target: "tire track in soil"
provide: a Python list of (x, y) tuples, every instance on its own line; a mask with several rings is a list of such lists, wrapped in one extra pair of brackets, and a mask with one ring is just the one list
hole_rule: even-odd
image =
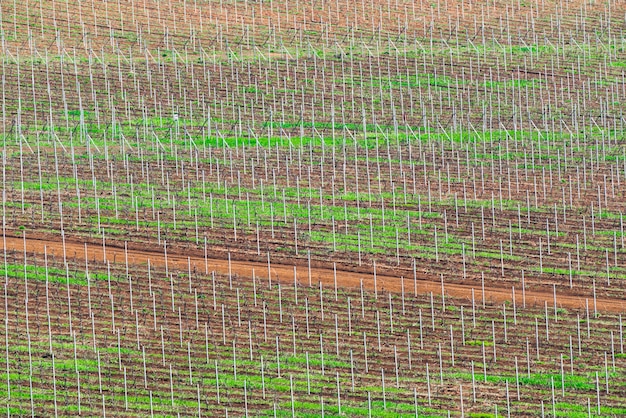
[[(50, 255), (62, 257), (64, 247), (60, 236), (57, 240), (34, 238), (23, 239), (18, 237), (4, 236), (0, 243), (0, 248), (14, 251), (23, 252), (25, 244), (27, 252), (43, 255), (45, 250)], [(126, 260), (125, 249), (115, 245), (107, 244), (104, 252), (102, 245), (87, 243), (87, 255), (89, 260), (107, 261), (125, 265)], [(337, 287), (348, 288), (359, 288), (362, 280), (364, 288), (374, 291), (374, 275), (336, 269)], [(145, 250), (127, 249), (129, 266), (145, 266), (150, 261), (151, 265), (166, 266), (165, 252)], [(191, 267), (201, 272), (205, 270), (205, 258), (190, 254), (189, 256), (167, 250), (167, 265), (186, 272), (191, 262)], [(267, 278), (267, 263), (235, 260), (231, 258), (230, 268), (231, 274), (243, 277), (252, 277), (253, 269), (257, 277)], [(437, 277), (430, 278), (418, 278), (416, 283), (411, 279), (404, 279), (404, 292), (410, 294), (414, 292), (416, 286), (418, 294), (432, 293), (441, 295), (441, 283)], [(471, 301), (471, 292), (473, 288), (477, 303), (481, 301), (482, 289), (480, 285), (476, 286), (456, 283), (444, 283), (446, 295)], [(376, 277), (376, 288), (380, 292), (402, 293), (401, 278), (378, 273)], [(294, 265), (270, 263), (272, 280), (293, 285), (294, 277)], [(587, 295), (557, 294), (557, 307), (584, 310), (587, 298), (592, 299)], [(334, 269), (311, 266), (311, 281), (316, 286), (320, 281), (328, 288), (334, 288)], [(553, 306), (554, 300), (553, 292), (525, 290), (526, 305), (544, 306), (547, 301), (549, 307)], [(616, 298), (598, 298), (596, 302), (598, 311), (621, 313), (626, 312), (626, 301)], [(511, 301), (511, 289), (485, 285), (485, 299), (490, 302), (498, 302)], [(66, 238), (65, 247), (67, 257), (75, 257), (78, 263), (85, 258), (85, 243)], [(207, 258), (208, 269), (217, 273), (229, 274), (229, 263), (227, 259)], [(309, 281), (309, 271), (307, 265), (295, 267), (299, 284), (306, 285)], [(516, 304), (521, 305), (521, 290), (516, 293)]]

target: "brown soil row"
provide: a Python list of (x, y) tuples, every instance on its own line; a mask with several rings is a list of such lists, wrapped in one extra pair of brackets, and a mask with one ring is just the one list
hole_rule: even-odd
[[(185, 270), (190, 266), (197, 271), (203, 271), (207, 262), (209, 271), (225, 274), (231, 273), (242, 277), (252, 277), (253, 271), (258, 276), (267, 277), (268, 263), (232, 260), (229, 267), (229, 260), (199, 257), (196, 255), (185, 255), (168, 251), (167, 258), (167, 267)], [(85, 247), (89, 260), (125, 263), (125, 249), (110, 244), (106, 246), (106, 255), (101, 246), (74, 241), (66, 239), (65, 250), (68, 257), (76, 255), (77, 259), (84, 259)], [(299, 284), (308, 284), (310, 278), (313, 283), (321, 282), (325, 286), (334, 286), (335, 275), (333, 269), (316, 267), (311, 267), (310, 274), (307, 266), (300, 266), (295, 269)], [(337, 286), (344, 288), (358, 288), (362, 284), (368, 290), (375, 290), (374, 276), (337, 269), (336, 274)], [(129, 265), (144, 265), (150, 261), (151, 265), (165, 266), (166, 260), (164, 252), (156, 249), (142, 251), (128, 248), (127, 252)], [(60, 237), (56, 240), (30, 238), (26, 240), (26, 252), (42, 254), (46, 251), (58, 257), (63, 255), (63, 244)], [(482, 287), (455, 283), (444, 283), (446, 295), (458, 298), (471, 299), (471, 293), (474, 288), (476, 300), (482, 300)], [(294, 283), (294, 265), (270, 263), (272, 279), (285, 283)], [(376, 281), (376, 290), (398, 293), (402, 292), (402, 282), (399, 277), (377, 274)], [(587, 297), (573, 294), (557, 294), (557, 305), (563, 308), (585, 309)], [(526, 304), (543, 306), (546, 301), (550, 307), (554, 303), (554, 293), (533, 290), (525, 292)], [(625, 312), (626, 303), (622, 299), (612, 298), (600, 298), (595, 301), (598, 310), (618, 313)], [(420, 277), (416, 284), (417, 292), (422, 294), (429, 293), (441, 294), (441, 283), (437, 277)], [(484, 288), (486, 300), (500, 303), (511, 300), (511, 289), (498, 287), (491, 285)], [(0, 246), (16, 251), (24, 251), (24, 239), (6, 236), (0, 242)], [(404, 281), (404, 291), (411, 294), (415, 288), (415, 283), (408, 279)], [(516, 291), (516, 303), (521, 304), (521, 291)], [(590, 308), (593, 302), (589, 301)]]

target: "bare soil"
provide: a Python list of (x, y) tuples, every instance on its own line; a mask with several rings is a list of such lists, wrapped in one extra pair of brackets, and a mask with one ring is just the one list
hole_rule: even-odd
[[(227, 259), (209, 257), (205, 258), (192, 254), (187, 255), (170, 249), (166, 252), (156, 248), (143, 250), (122, 248), (109, 244), (104, 247), (68, 239), (63, 243), (60, 236), (58, 240), (34, 238), (23, 238), (4, 236), (0, 244), (8, 250), (23, 251), (25, 244), (27, 253), (48, 254), (62, 257), (65, 249), (66, 256), (84, 259), (85, 249), (89, 260), (113, 263), (125, 263), (127, 256), (129, 265), (141, 265), (149, 262), (153, 265), (165, 266), (185, 270), (190, 267), (196, 271), (208, 270), (223, 274), (230, 274), (251, 278), (253, 274), (263, 277), (267, 277), (268, 264), (256, 262), (238, 260), (234, 257)], [(373, 274), (368, 275), (350, 270), (343, 270), (341, 264), (336, 271), (337, 286), (344, 288), (359, 288), (362, 284), (365, 289), (401, 293), (403, 288), (402, 278), (378, 273), (375, 282)], [(314, 266), (309, 270), (308, 266), (296, 266), (295, 274), (300, 285), (320, 282), (325, 286), (334, 286), (336, 272), (332, 269)], [(404, 291), (408, 293), (415, 292), (422, 294), (434, 293), (441, 294), (442, 286), (438, 278), (433, 276), (419, 275), (418, 280), (404, 279)], [(480, 285), (476, 286), (456, 283), (444, 283), (444, 294), (463, 299), (471, 299), (472, 288), (478, 301), (482, 297), (482, 289)], [(587, 297), (573, 293), (561, 292), (557, 295), (558, 307), (581, 310), (586, 308)], [(270, 261), (269, 265), (273, 280), (288, 283), (294, 283), (294, 265), (278, 264)], [(491, 283), (484, 288), (484, 299), (494, 302), (512, 301), (512, 289), (495, 286)], [(546, 303), (551, 307), (554, 301), (554, 293), (535, 290), (526, 290), (525, 295), (526, 304), (542, 306)], [(617, 298), (603, 298), (596, 299), (596, 306), (599, 311), (616, 312), (624, 312), (624, 300)], [(520, 288), (516, 292), (516, 303), (522, 303), (522, 292)]]

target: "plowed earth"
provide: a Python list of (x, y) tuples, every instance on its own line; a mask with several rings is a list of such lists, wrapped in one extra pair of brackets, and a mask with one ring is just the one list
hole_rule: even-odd
[[(213, 271), (217, 273), (237, 275), (241, 277), (266, 276), (269, 264), (263, 263), (237, 260), (236, 255), (230, 259), (203, 257), (196, 254), (184, 254), (174, 251), (126, 249), (113, 244), (98, 245), (67, 239), (63, 242), (61, 237), (55, 240), (49, 238), (37, 237), (22, 238), (9, 236), (4, 236), (0, 245), (8, 250), (39, 254), (46, 253), (62, 258), (64, 253), (69, 257), (85, 258), (85, 251), (89, 260), (93, 260), (112, 263), (125, 263), (127, 258), (129, 265), (144, 265), (149, 262), (154, 265), (185, 269)], [(271, 279), (286, 283), (293, 283), (295, 274), (299, 284), (320, 282), (325, 286), (334, 286), (336, 276), (336, 286), (344, 288), (358, 288), (362, 285), (365, 289), (398, 293), (404, 291), (425, 294), (432, 292), (441, 294), (443, 288), (446, 295), (462, 299), (471, 299), (472, 289), (475, 289), (475, 296), (494, 302), (510, 301), (512, 297), (511, 289), (490, 285), (484, 287), (484, 294), (480, 282), (476, 285), (453, 283), (442, 283), (435, 276), (418, 275), (417, 280), (403, 280), (399, 277), (384, 274), (368, 275), (339, 268), (335, 270), (327, 268), (290, 265), (274, 263), (270, 261)], [(551, 307), (555, 296), (553, 292), (534, 290), (526, 290), (523, 294), (518, 290), (515, 297), (518, 304), (523, 297), (528, 305), (542, 306), (546, 303)], [(557, 302), (559, 307), (583, 310), (590, 301), (585, 296), (560, 291), (557, 296)], [(617, 313), (624, 312), (624, 302), (621, 298), (596, 298), (595, 305), (598, 310)]]

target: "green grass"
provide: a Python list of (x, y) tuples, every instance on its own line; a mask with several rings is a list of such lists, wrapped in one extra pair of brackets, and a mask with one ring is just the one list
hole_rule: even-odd
[[(596, 389), (595, 375), (577, 375), (565, 374), (563, 383), (560, 374), (534, 373), (529, 376), (520, 372), (519, 377), (520, 386), (531, 386), (545, 388), (551, 388), (553, 379), (555, 389), (561, 389), (564, 383), (565, 389), (577, 391), (592, 391)], [(510, 385), (515, 385), (516, 381), (515, 375), (486, 375), (487, 382), (496, 384), (508, 381)], [(472, 375), (468, 373), (453, 373), (449, 375), (452, 378), (467, 380), (472, 381)], [(483, 379), (482, 374), (476, 372), (475, 379)]]
[[(87, 276), (84, 271), (63, 270), (55, 267), (48, 267), (47, 272), (45, 267), (39, 266), (19, 264), (0, 264), (0, 276), (12, 277), (22, 279), (43, 281), (47, 280), (52, 283), (60, 283), (74, 285), (87, 285)], [(90, 280), (107, 280), (108, 276), (102, 273), (92, 272), (88, 274)]]

